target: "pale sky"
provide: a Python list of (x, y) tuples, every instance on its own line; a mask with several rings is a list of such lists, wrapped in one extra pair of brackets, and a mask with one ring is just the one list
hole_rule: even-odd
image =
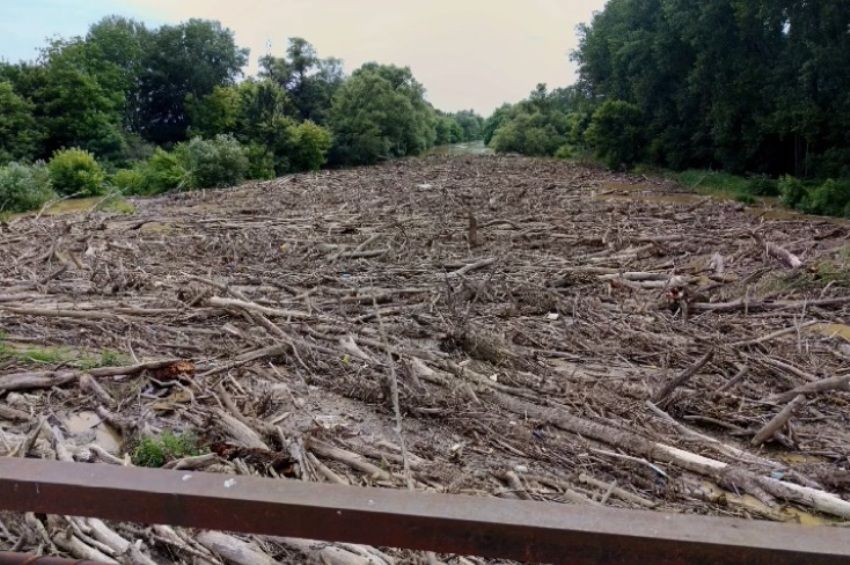
[(13, 61), (32, 58), (46, 36), (83, 34), (89, 24), (110, 13), (133, 16), (152, 25), (177, 22), (193, 17), (217, 19), (235, 32), (237, 43), (252, 50), (248, 74), (255, 72), (257, 58), (269, 52), (280, 56), (285, 49), (287, 36), (301, 36), (315, 45), (321, 57), (333, 56), (343, 59), (348, 73), (368, 60), (410, 66), (418, 80), (426, 86), (429, 100), (439, 108), (450, 111), (472, 108), (486, 115), (503, 102), (513, 102), (525, 97), (539, 81), (554, 87), (573, 83), (576, 70), (568, 55), (576, 45), (575, 27), (605, 5), (604, 0), (289, 0), (0, 0), (0, 58)]

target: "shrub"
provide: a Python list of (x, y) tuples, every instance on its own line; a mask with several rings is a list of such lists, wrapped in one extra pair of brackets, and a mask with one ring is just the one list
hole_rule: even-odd
[(566, 138), (560, 134), (553, 123), (544, 115), (538, 112), (533, 114), (519, 113), (500, 127), (495, 133), (490, 144), (491, 148), (500, 153), (507, 153), (512, 152), (534, 156), (551, 156), (565, 143)]
[(245, 179), (249, 168), (249, 161), (246, 151), (236, 139), (228, 135), (219, 135), (210, 140), (195, 138), (189, 141), (178, 145), (174, 153), (179, 163), (187, 172), (187, 188), (197, 189), (233, 186), (238, 184)]
[(843, 216), (850, 202), (850, 180), (838, 181), (832, 179), (828, 179), (819, 186), (811, 190), (807, 199), (804, 203), (803, 207), (806, 212), (817, 214), (836, 216)]
[(775, 196), (779, 195), (779, 189), (777, 181), (765, 175), (761, 175), (753, 178), (748, 182), (747, 192), (752, 195), (761, 196)]
[(43, 161), (31, 166), (27, 166), (17, 163), (12, 163), (0, 168), (0, 212), (22, 212), (38, 208), (55, 196), (50, 183), (49, 174)]
[(187, 186), (189, 174), (182, 162), (178, 159), (176, 155), (157, 148), (151, 158), (136, 167), (143, 177), (142, 194), (157, 194)]
[(597, 157), (604, 161), (611, 168), (629, 167), (640, 159), (644, 143), (642, 131), (642, 113), (637, 106), (621, 100), (608, 100), (598, 107), (592, 116), (590, 125), (585, 134), (585, 139), (594, 151)]
[(794, 209), (802, 206), (807, 197), (807, 190), (800, 180), (791, 176), (784, 176), (779, 180), (778, 185), (781, 200), (784, 205)]
[(105, 193), (105, 173), (92, 154), (84, 150), (73, 148), (55, 152), (48, 165), (49, 175), (53, 187), (59, 194), (66, 195), (95, 196)]
[(248, 179), (267, 180), (275, 177), (275, 158), (273, 153), (264, 146), (259, 144), (251, 144), (246, 148), (246, 152), (249, 164), (247, 174)]
[(332, 144), (332, 139), (330, 131), (317, 125), (311, 121), (305, 121), (294, 128), (293, 137), (294, 146), (290, 159), (290, 165), (293, 170), (318, 170), (326, 162), (328, 152)]
[(122, 169), (115, 172), (110, 179), (113, 186), (122, 193), (132, 195), (144, 194), (145, 178), (139, 167), (135, 169)]
[(197, 440), (193, 435), (185, 433), (175, 434), (169, 431), (165, 431), (159, 437), (146, 437), (142, 439), (133, 451), (131, 458), (134, 465), (146, 467), (161, 467), (171, 460), (197, 455), (201, 453)]
[(565, 144), (558, 148), (554, 155), (555, 158), (560, 159), (568, 160), (576, 158), (578, 156), (579, 152), (576, 147), (569, 144)]

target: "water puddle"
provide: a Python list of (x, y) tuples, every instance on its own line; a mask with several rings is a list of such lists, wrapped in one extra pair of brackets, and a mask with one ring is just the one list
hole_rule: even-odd
[(91, 411), (85, 411), (66, 415), (63, 419), (63, 423), (66, 429), (72, 434), (90, 438), (97, 444), (110, 453), (116, 454), (120, 452), (122, 440), (121, 435), (106, 425), (96, 413)]
[(850, 343), (850, 326), (844, 324), (830, 323), (818, 323), (806, 328), (807, 331), (819, 334), (826, 337), (833, 338), (841, 338)]

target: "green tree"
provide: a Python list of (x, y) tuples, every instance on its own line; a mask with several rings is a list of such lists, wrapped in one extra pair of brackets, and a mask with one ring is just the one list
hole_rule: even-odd
[(269, 80), (279, 85), (287, 94), (294, 104), (295, 115), (301, 120), (311, 120), (321, 125), (327, 121), (334, 94), (344, 80), (341, 60), (334, 58), (321, 59), (313, 45), (303, 38), (296, 37), (290, 38), (285, 58), (268, 55), (260, 59), (260, 78)]
[(354, 72), (336, 94), (331, 111), (330, 123), (334, 133), (335, 144), (333, 154), (333, 162), (347, 164), (370, 164), (384, 159), (416, 154), (433, 145), (436, 136), (434, 112), (424, 99), (424, 88), (413, 76), (410, 69), (369, 63)]
[(34, 106), (31, 102), (21, 97), (15, 92), (12, 84), (8, 81), (0, 83), (0, 165), (13, 160), (32, 160), (38, 153), (42, 135), (33, 114)]
[(293, 128), (292, 135), (292, 143), (293, 147), (290, 159), (292, 169), (303, 171), (320, 169), (326, 162), (328, 152), (332, 144), (332, 137), (330, 131), (310, 121), (306, 121)]
[(233, 85), (247, 61), (248, 51), (236, 46), (232, 31), (222, 27), (219, 22), (192, 19), (186, 22), (172, 26), (163, 26), (151, 33), (142, 58), (142, 70), (139, 80), (139, 129), (145, 138), (159, 144), (172, 143), (186, 138), (189, 119), (186, 107), (187, 101), (201, 99), (214, 91), (216, 86)]
[(642, 115), (639, 108), (632, 104), (618, 100), (607, 100), (593, 114), (590, 125), (585, 135), (586, 139), (596, 155), (612, 168), (628, 167), (634, 164), (641, 158), (643, 147), (643, 130)]
[(105, 158), (120, 157), (127, 149), (123, 119), (125, 100), (124, 92), (115, 78), (117, 67), (102, 61), (93, 61), (85, 43), (80, 38), (69, 41), (54, 41), (42, 54), (44, 73), (43, 80), (33, 95), (33, 100), (37, 107), (37, 115), (47, 133), (43, 152), (50, 153), (65, 147), (78, 147)]

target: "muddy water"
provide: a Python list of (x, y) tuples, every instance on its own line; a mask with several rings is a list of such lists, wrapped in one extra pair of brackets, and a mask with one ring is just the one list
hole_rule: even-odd
[(63, 418), (63, 422), (66, 428), (71, 434), (81, 436), (87, 436), (93, 438), (94, 442), (110, 453), (116, 454), (120, 452), (122, 440), (120, 435), (105, 424), (96, 413), (89, 411), (81, 412), (67, 415)]
[(820, 324), (815, 324), (805, 329), (808, 331), (832, 338), (841, 338), (850, 343), (850, 326), (842, 324), (832, 323), (818, 323)]

